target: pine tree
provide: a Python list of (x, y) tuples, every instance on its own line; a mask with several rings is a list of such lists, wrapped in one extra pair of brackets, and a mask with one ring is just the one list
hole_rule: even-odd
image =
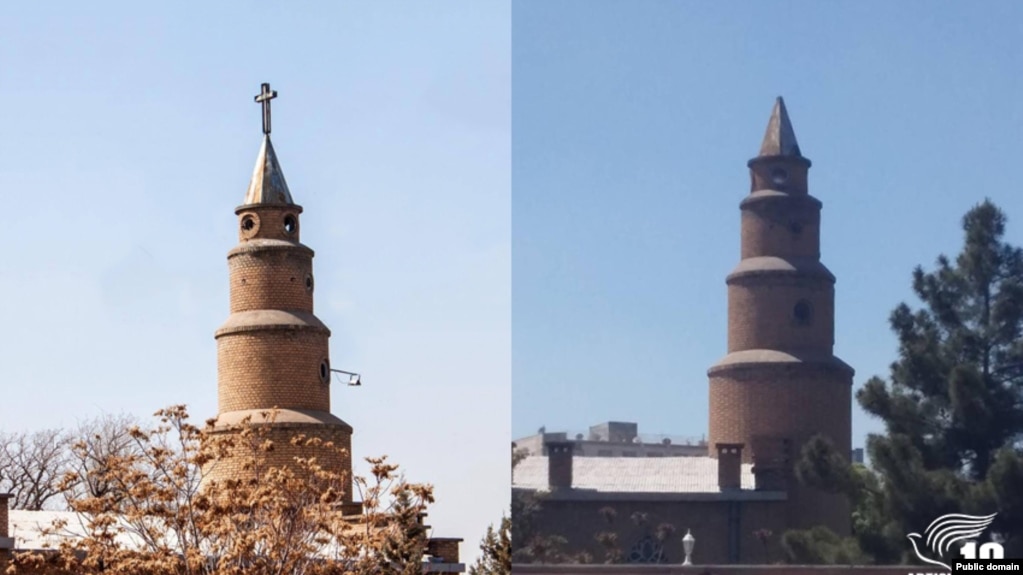
[(889, 320), (900, 342), (900, 358), (892, 364), (889, 382), (873, 377), (857, 395), (864, 410), (884, 420), (888, 434), (869, 437), (868, 452), (883, 481), (885, 509), (903, 533), (923, 529), (937, 516), (953, 512), (984, 514), (1000, 512), (991, 530), (1006, 536), (1023, 534), (1023, 507), (1012, 505), (1023, 487), (1023, 475), (1019, 474), (1021, 438), (1023, 430), (1023, 250), (1003, 242), (1007, 217), (988, 200), (971, 209), (963, 218), (964, 246), (954, 263), (943, 255), (937, 259), (937, 270), (928, 273), (919, 267), (913, 273), (913, 290), (926, 307), (913, 312), (907, 304), (898, 305)]
[(511, 547), (511, 519), (503, 516), (499, 528), (495, 531), (492, 525), (488, 527), (486, 535), (480, 545), (482, 553), (474, 565), (470, 566), (469, 575), (510, 575), (512, 562)]
[(905, 541), (906, 533), (922, 531), (936, 517), (949, 513), (998, 514), (987, 535), (1001, 536), (1008, 557), (1023, 555), (1023, 319), (1023, 251), (1004, 242), (1006, 217), (998, 207), (986, 199), (963, 217), (964, 247), (954, 261), (943, 255), (937, 259), (936, 271), (926, 272), (919, 266), (914, 270), (912, 288), (924, 306), (915, 310), (903, 302), (891, 314), (890, 323), (899, 340), (899, 357), (892, 364), (888, 380), (872, 377), (856, 395), (863, 409), (885, 422), (886, 434), (869, 436), (867, 446), (874, 473), (833, 466), (826, 449), (804, 450), (800, 479), (849, 493), (856, 501), (854, 528), (860, 547), (880, 563), (914, 559)]

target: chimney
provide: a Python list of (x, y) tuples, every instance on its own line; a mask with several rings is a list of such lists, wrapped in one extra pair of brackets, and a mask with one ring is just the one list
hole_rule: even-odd
[(10, 532), (9, 525), (9, 501), (14, 495), (10, 493), (0, 493), (0, 553), (14, 549), (14, 539), (8, 536)]
[(742, 452), (744, 444), (722, 443), (717, 443), (716, 447), (718, 454), (718, 482), (719, 488), (723, 491), (741, 489), (741, 474)]
[(572, 485), (573, 449), (574, 443), (567, 441), (550, 441), (545, 445), (548, 458), (548, 483), (551, 490), (566, 489), (570, 489)]
[(427, 553), (436, 558), (441, 562), (448, 564), (459, 564), (459, 547), (463, 539), (459, 538), (431, 538), (428, 542)]
[(788, 475), (791, 471), (791, 443), (788, 439), (761, 436), (753, 438), (753, 472), (755, 480), (755, 489), (763, 491), (786, 491)]

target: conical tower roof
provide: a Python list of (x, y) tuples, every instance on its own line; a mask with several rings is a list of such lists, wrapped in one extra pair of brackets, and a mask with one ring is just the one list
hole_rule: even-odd
[(244, 205), (263, 204), (269, 204), (290, 205), (294, 203), (275, 153), (269, 135), (265, 133), (246, 195)]
[(783, 156), (802, 157), (783, 99), (780, 95), (776, 100), (760, 150), (759, 156)]

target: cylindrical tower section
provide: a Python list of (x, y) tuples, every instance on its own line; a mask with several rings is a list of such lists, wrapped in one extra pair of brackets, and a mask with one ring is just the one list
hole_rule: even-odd
[(276, 309), (302, 311), (312, 313), (313, 307), (314, 279), (312, 269), (313, 250), (301, 245), (279, 240), (250, 240), (233, 249), (228, 256), (230, 283), (230, 309), (232, 313), (263, 309)]
[(218, 400), (220, 413), (273, 408), (330, 412), (330, 385), (329, 330), (313, 313), (312, 250), (299, 243), (299, 215), (303, 209), (296, 205), (257, 205), (240, 206), (237, 210), (241, 243), (228, 254), (231, 316), (216, 333), (218, 345)]
[[(272, 441), (274, 449), (261, 455), (263, 465), (267, 468), (288, 468), (294, 466), (297, 458), (314, 458), (326, 469), (336, 474), (340, 480), (339, 491), (343, 492), (343, 503), (353, 502), (352, 477), (352, 427), (330, 413), (300, 411), (284, 409), (278, 410), (274, 413), (267, 409), (228, 412), (219, 416), (216, 434), (234, 434), (244, 425), (250, 425), (260, 434), (260, 438)], [(239, 455), (224, 458), (213, 463), (207, 471), (209, 479), (243, 479), (251, 476), (253, 470), (245, 469), (245, 465), (252, 463), (252, 453), (243, 448)], [(300, 437), (319, 440), (320, 445), (301, 445), (292, 441)]]
[[(851, 409), (852, 369), (836, 358), (810, 362), (779, 352), (761, 350), (731, 354), (710, 370), (708, 444), (741, 443), (751, 448), (743, 449), (743, 460), (755, 464), (757, 444), (764, 439), (789, 440), (791, 452), (785, 467), (790, 473), (803, 445), (815, 435), (820, 434), (832, 442), (837, 452), (847, 458), (851, 452)], [(791, 476), (786, 485), (789, 502), (789, 527), (804, 529), (824, 524), (839, 534), (849, 535), (850, 530), (850, 508), (847, 498), (803, 487)]]
[(220, 413), (239, 410), (281, 408), (330, 412), (330, 364), (328, 346), (329, 332), (313, 316), (306, 314), (292, 314), (276, 310), (260, 310), (233, 314), (217, 333), (218, 353), (218, 400)]
[(750, 170), (752, 193), (764, 190), (771, 190), (794, 195), (803, 195), (808, 194), (808, 171), (812, 164), (809, 159), (796, 155), (773, 154), (759, 156), (751, 160), (747, 164)]
[(728, 353), (756, 349), (765, 349), (830, 356), (833, 350), (834, 338), (834, 280), (823, 266), (814, 266), (809, 270), (800, 270), (784, 260), (764, 257), (744, 261), (728, 279)]
[(776, 437), (789, 439), (797, 448), (817, 433), (827, 436), (841, 453), (847, 456), (851, 453), (851, 395), (852, 369), (836, 358), (806, 361), (782, 352), (759, 350), (731, 354), (709, 370), (710, 384), (710, 424), (707, 444), (728, 443), (742, 443), (752, 448), (743, 451), (744, 461), (751, 462), (755, 454), (752, 446), (756, 437)]
[(239, 238), (240, 242), (256, 239), (272, 239), (283, 240), (298, 243), (300, 239), (299, 216), (303, 211), (300, 205), (290, 204), (283, 205), (271, 204), (264, 205), (253, 204), (241, 206), (235, 209), (239, 219)]
[(741, 204), (741, 255), (743, 259), (768, 255), (782, 258), (820, 259), (820, 216), (821, 202), (809, 195), (791, 196), (777, 191), (759, 191), (748, 196)]

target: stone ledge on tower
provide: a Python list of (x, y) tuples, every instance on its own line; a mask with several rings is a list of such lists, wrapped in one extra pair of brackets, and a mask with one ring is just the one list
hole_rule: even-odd
[(740, 209), (747, 209), (765, 202), (780, 203), (789, 206), (806, 206), (816, 209), (823, 209), (823, 202), (815, 197), (808, 194), (798, 195), (794, 195), (785, 191), (766, 188), (749, 193), (740, 203)]
[(717, 375), (725, 371), (748, 368), (763, 368), (777, 367), (782, 368), (790, 366), (805, 365), (817, 366), (826, 369), (846, 372), (850, 378), (854, 373), (854, 369), (840, 359), (830, 354), (814, 353), (806, 353), (795, 351), (784, 351), (765, 349), (751, 349), (730, 353), (714, 364), (708, 371), (709, 376)]
[(825, 265), (815, 258), (807, 257), (789, 257), (785, 258), (774, 256), (759, 256), (742, 259), (740, 262), (726, 278), (726, 284), (749, 276), (772, 275), (793, 275), (805, 278), (822, 279), (831, 283), (835, 282), (836, 278)]
[(282, 239), (268, 238), (254, 238), (246, 241), (231, 249), (228, 253), (228, 260), (239, 255), (259, 252), (286, 251), (292, 253), (298, 252), (306, 255), (311, 258), (315, 255), (315, 251), (307, 246), (296, 241)]
[(271, 309), (258, 309), (232, 313), (223, 325), (215, 333), (215, 338), (236, 333), (251, 331), (292, 330), (304, 330), (324, 333), (329, 336), (330, 331), (314, 314), (302, 311)]
[(281, 409), (255, 409), (224, 412), (217, 416), (216, 425), (218, 429), (223, 428), (240, 426), (248, 417), (251, 425), (264, 425), (268, 423), (281, 428), (305, 426), (339, 426), (351, 432), (353, 430), (352, 426), (329, 412), (312, 410), (290, 409)]

